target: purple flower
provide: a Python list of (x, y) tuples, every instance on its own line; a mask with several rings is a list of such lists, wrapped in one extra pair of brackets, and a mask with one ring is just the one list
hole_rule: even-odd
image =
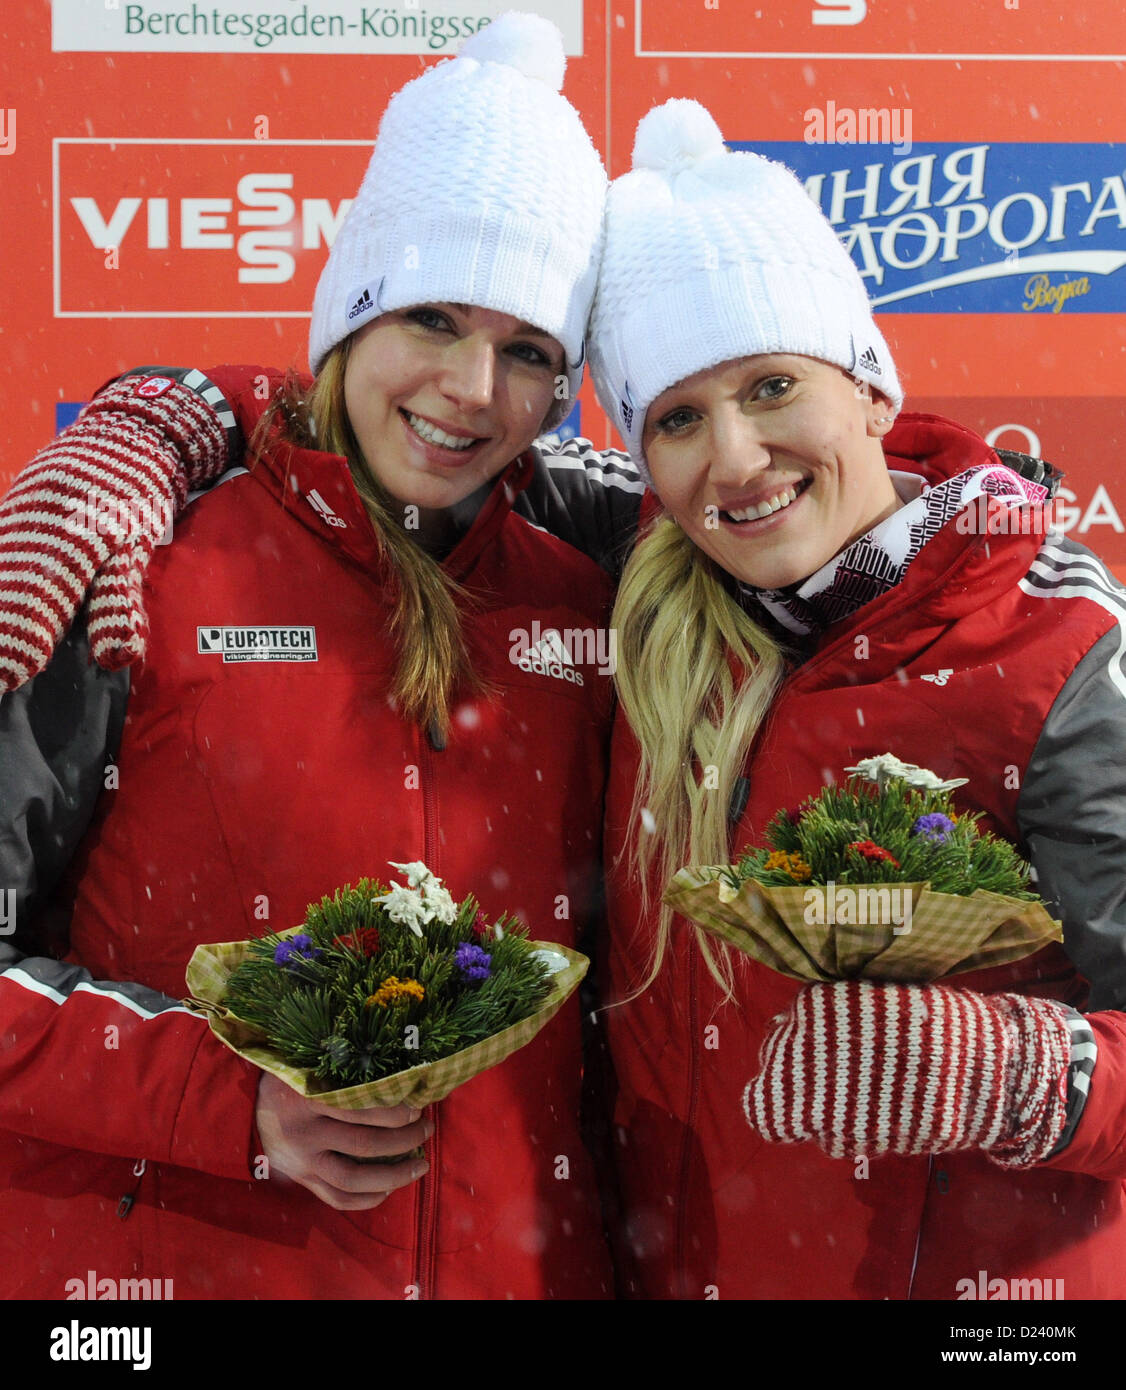
[(460, 942), (455, 954), (455, 964), (464, 983), (479, 983), (489, 978), (491, 967), (491, 958), (488, 952), (476, 945), (468, 942)]
[(275, 948), (274, 957), (275, 963), (295, 969), (302, 961), (317, 958), (321, 953), (319, 949), (312, 946), (312, 939), (306, 934), (302, 933), (282, 942)]
[(941, 813), (930, 813), (919, 817), (914, 823), (912, 830), (913, 834), (922, 836), (933, 843), (943, 843), (948, 837), (955, 824), (949, 817)]

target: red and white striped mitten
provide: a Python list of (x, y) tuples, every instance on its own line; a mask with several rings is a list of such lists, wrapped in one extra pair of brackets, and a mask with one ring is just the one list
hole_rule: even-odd
[(204, 486), (228, 467), (236, 422), (219, 391), (199, 372), (176, 373), (178, 379), (157, 370), (117, 379), (85, 407), (76, 421), (49, 444), (21, 472), (0, 504), (0, 691), (15, 689), (43, 669), (89, 594), (89, 636), (92, 655), (109, 670), (129, 664), (144, 653), (147, 630), (141, 587), (152, 552), (185, 502), (189, 488)]
[(1056, 1002), (1009, 993), (989, 995), (948, 987), (850, 981), (806, 986), (764, 1042), (760, 1073), (745, 1088), (744, 1109), (751, 1127), (773, 1142), (815, 1141), (832, 1157), (891, 1154), (922, 1154), (979, 1148), (1003, 1166), (1025, 1167), (1048, 1156), (1062, 1134), (1066, 1118), (1070, 1034), (1066, 1023), (1071, 1011)]

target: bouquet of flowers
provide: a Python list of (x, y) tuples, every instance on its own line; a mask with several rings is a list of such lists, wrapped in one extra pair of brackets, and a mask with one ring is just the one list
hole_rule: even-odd
[(764, 830), (767, 847), (748, 849), (734, 866), (684, 867), (673, 879), (664, 897), (677, 911), (778, 972), (806, 982), (859, 978), (920, 983), (1012, 962), (1063, 938), (1060, 927), (1028, 885), (1030, 869), (1010, 844), (978, 829), (979, 814), (956, 813), (950, 793), (968, 779), (941, 780), (932, 772), (887, 753), (844, 770), (853, 774), (844, 787), (830, 787), (803, 802), (797, 812), (778, 811)]
[(472, 895), (459, 904), (422, 862), (392, 863), (408, 881), (386, 885), (366, 879), (310, 906), (304, 925), (254, 940), (197, 947), (188, 966), (187, 981), (195, 1006), (207, 1012), (212, 1030), (230, 1048), (307, 1096), (348, 1109), (406, 1104), (419, 1108), (447, 1096), (456, 1086), (501, 1061), (536, 1035), (578, 985), (589, 966), (587, 958), (556, 943), (530, 942), (517, 921), (503, 916), (490, 925)]

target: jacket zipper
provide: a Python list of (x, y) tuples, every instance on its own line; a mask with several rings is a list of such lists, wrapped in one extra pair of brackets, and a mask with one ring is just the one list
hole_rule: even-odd
[(132, 1209), (147, 1166), (147, 1160), (141, 1159), (134, 1164), (132, 1171), (136, 1180), (131, 1191), (121, 1196), (116, 1211), (119, 1219), (124, 1220), (128, 1217)]
[[(439, 1107), (434, 1106), (430, 1117), (435, 1128), (429, 1142), (429, 1170), (419, 1181), (418, 1218), (413, 1282), (420, 1298), (436, 1298), (436, 1256), (437, 1188), (440, 1170), (441, 1125), (439, 1119)], [(424, 836), (424, 861), (437, 878), (442, 876), (439, 857), (438, 806), (434, 753), (445, 747), (432, 729), (420, 733), (421, 783), (423, 798)]]
[[(689, 1031), (689, 1094), (685, 1132), (679, 1165), (675, 1270), (685, 1271), (685, 1248), (687, 1233), (687, 1210), (688, 1172), (691, 1161), (691, 1145), (698, 1102), (699, 1084), (697, 972), (697, 950), (690, 950), (688, 959)], [(675, 1297), (686, 1297), (684, 1289), (676, 1291)]]
[(905, 1298), (909, 1302), (912, 1297), (921, 1245), (922, 1231), (931, 1197), (932, 1184), (939, 1194), (944, 1195), (949, 1191), (949, 1177), (944, 1169), (935, 1170), (935, 1155), (929, 1154), (927, 1173), (924, 1189), (924, 1198), (918, 1219), (918, 1226), (908, 1286)]

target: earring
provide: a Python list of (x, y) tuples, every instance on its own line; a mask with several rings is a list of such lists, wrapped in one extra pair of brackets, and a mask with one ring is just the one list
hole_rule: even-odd
[(887, 415), (880, 417), (876, 417), (876, 423), (890, 423), (894, 417), (889, 415)]

